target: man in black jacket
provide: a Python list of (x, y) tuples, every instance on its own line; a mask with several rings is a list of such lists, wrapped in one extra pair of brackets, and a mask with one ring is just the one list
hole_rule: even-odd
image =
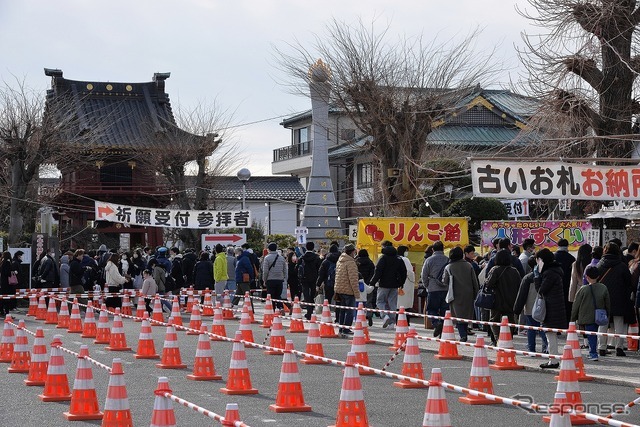
[[(397, 311), (397, 306), (398, 288), (403, 286), (407, 276), (407, 272), (404, 262), (398, 255), (397, 251), (389, 241), (382, 242), (382, 255), (378, 260), (370, 285), (374, 286), (379, 283), (377, 294), (377, 309), (384, 310)], [(383, 329), (391, 324), (396, 322), (395, 314), (391, 313), (384, 316)]]
[(198, 259), (194, 249), (189, 248), (185, 250), (182, 261), (182, 268), (184, 276), (186, 276), (186, 281), (185, 286), (188, 287), (193, 286), (194, 282), (193, 271)]
[[(303, 295), (303, 301), (309, 303), (313, 304), (316, 294), (316, 282), (318, 277), (318, 273), (322, 261), (318, 255), (314, 251), (315, 246), (313, 242), (306, 242), (306, 251), (299, 259), (296, 267)], [(308, 305), (305, 317), (309, 321), (314, 309), (314, 305)]]
[(568, 250), (569, 245), (568, 240), (563, 238), (558, 241), (558, 248), (554, 255), (555, 259), (561, 266), (563, 273), (563, 287), (565, 311), (566, 320), (570, 318), (572, 309), (572, 303), (568, 300), (569, 294), (569, 290), (571, 279), (572, 266), (576, 259)]

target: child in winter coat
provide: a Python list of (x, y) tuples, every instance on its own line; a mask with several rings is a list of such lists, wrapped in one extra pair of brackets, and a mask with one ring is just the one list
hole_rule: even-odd
[[(358, 305), (361, 301), (365, 307), (366, 306), (367, 300), (367, 296), (372, 293), (375, 289), (375, 287), (370, 285), (366, 284), (360, 273), (359, 284), (360, 295), (356, 299), (356, 305)], [(372, 320), (372, 316), (367, 316), (369, 326), (372, 326), (373, 321)]]

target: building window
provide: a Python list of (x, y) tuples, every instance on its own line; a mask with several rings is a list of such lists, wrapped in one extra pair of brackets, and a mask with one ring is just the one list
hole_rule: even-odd
[(371, 188), (373, 185), (373, 165), (369, 163), (364, 163), (360, 164), (357, 164), (356, 169), (356, 185), (358, 189), (367, 188)]
[(310, 139), (310, 126), (302, 128), (296, 129), (292, 132), (294, 132), (294, 144), (307, 143)]

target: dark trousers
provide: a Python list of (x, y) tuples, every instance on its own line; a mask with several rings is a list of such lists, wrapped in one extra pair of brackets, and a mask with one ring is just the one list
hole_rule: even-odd
[[(446, 311), (449, 307), (448, 303), (446, 303), (446, 297), (447, 291), (428, 291), (427, 308), (427, 314), (433, 316), (444, 316)], [(443, 322), (443, 320), (431, 318), (432, 325), (435, 327)]]
[(309, 286), (303, 285), (302, 288), (303, 298), (303, 302), (312, 304), (307, 306), (306, 308), (307, 312), (305, 316), (309, 321), (314, 310), (314, 306), (313, 305), (316, 294), (316, 290), (315, 286)]
[[(236, 291), (235, 296), (232, 302), (233, 305), (237, 305), (241, 299), (243, 300), (246, 292), (250, 292), (251, 288), (249, 282), (240, 282), (242, 283), (237, 283), (237, 287)], [(251, 305), (253, 311), (254, 310), (253, 299), (251, 299)]]
[[(351, 326), (353, 322), (354, 314), (355, 310), (344, 309), (340, 309), (338, 323), (345, 326)], [(355, 296), (346, 294), (337, 294), (340, 299), (340, 305), (345, 306), (355, 307)]]
[[(267, 294), (271, 295), (272, 299), (280, 299), (282, 294), (283, 282), (282, 280), (266, 280), (266, 286)], [(282, 302), (276, 301), (272, 301), (273, 309), (282, 309), (283, 307)]]

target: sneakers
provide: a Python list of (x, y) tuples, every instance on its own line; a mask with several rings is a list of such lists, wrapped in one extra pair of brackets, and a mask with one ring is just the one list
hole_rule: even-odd
[(371, 327), (372, 327), (373, 323), (373, 319), (374, 318), (370, 317), (368, 319), (368, 326)]
[(383, 318), (383, 323), (382, 327), (386, 329), (389, 325), (391, 322), (391, 321), (388, 315), (385, 315)]
[(622, 348), (617, 348), (616, 351), (616, 356), (621, 357), (625, 357), (626, 355), (626, 354)]
[(354, 334), (352, 330), (348, 329), (341, 329), (340, 328), (339, 333), (342, 338), (345, 338)]
[(595, 356), (591, 356), (591, 354), (588, 358), (589, 361), (593, 361), (595, 362), (599, 361), (599, 357), (597, 355)]
[(603, 349), (599, 350), (599, 355), (603, 357), (611, 353), (606, 350), (601, 350)]
[(549, 361), (549, 362), (541, 364), (540, 367), (540, 368), (545, 369), (555, 369), (559, 368), (559, 362), (553, 362)]
[(441, 322), (434, 327), (433, 337), (440, 337), (442, 333), (443, 325)]

